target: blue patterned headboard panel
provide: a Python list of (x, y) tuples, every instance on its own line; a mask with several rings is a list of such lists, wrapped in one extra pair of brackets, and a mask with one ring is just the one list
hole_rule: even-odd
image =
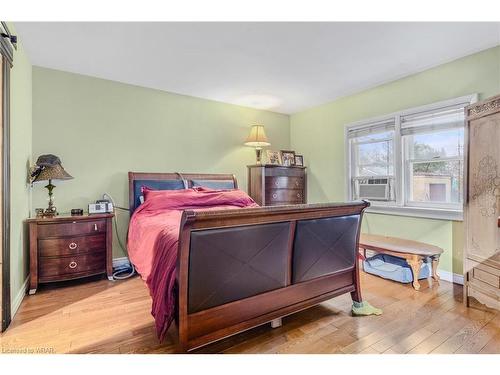
[(133, 184), (134, 194), (134, 204), (133, 211), (141, 204), (140, 199), (142, 195), (141, 188), (144, 186), (150, 188), (154, 190), (180, 190), (185, 188), (183, 180), (177, 179), (179, 180), (134, 180), (134, 186)]
[(128, 172), (129, 186), (129, 205), (131, 214), (140, 206), (142, 193), (141, 190), (142, 187), (147, 187), (153, 190), (181, 190), (186, 188), (203, 187), (214, 189), (232, 189), (237, 188), (237, 181), (234, 175), (228, 174), (179, 173), (177, 172), (171, 173), (162, 173)]
[(204, 187), (212, 189), (233, 189), (235, 188), (234, 183), (234, 181), (230, 180), (203, 180), (194, 179), (190, 180), (192, 188), (193, 187)]

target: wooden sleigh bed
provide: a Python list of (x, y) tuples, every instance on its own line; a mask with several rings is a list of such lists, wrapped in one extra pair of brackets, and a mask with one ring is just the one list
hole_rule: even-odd
[[(184, 211), (181, 220), (177, 257), (178, 311), (176, 322), (178, 326), (180, 347), (184, 351), (189, 351), (220, 339), (302, 310), (344, 293), (350, 293), (354, 301), (362, 301), (357, 256), (360, 228), (363, 212), (369, 205), (368, 201), (359, 202), (247, 208), (224, 211)], [(129, 199), (131, 214), (138, 207), (141, 185), (164, 190), (198, 186), (213, 188), (238, 188), (234, 175), (214, 174), (139, 173), (129, 172)]]

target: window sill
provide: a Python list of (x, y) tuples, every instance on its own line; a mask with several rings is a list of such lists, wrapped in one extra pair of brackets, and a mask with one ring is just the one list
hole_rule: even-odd
[(372, 205), (366, 210), (367, 213), (382, 214), (422, 218), (441, 220), (459, 221), (463, 221), (463, 212), (456, 210), (437, 209), (431, 208), (409, 207), (385, 206), (378, 205), (371, 201)]

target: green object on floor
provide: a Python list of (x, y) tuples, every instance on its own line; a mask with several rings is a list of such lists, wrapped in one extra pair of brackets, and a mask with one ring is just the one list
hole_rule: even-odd
[(359, 302), (353, 301), (352, 310), (352, 314), (355, 315), (359, 316), (376, 315), (380, 315), (382, 314), (382, 310), (378, 308), (372, 306), (369, 302), (365, 301)]

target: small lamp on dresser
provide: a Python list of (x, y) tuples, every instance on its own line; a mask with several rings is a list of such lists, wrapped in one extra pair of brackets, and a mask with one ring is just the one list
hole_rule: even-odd
[(52, 184), (52, 180), (63, 180), (74, 179), (69, 173), (68, 174), (62, 166), (60, 158), (51, 154), (46, 155), (42, 155), (38, 158), (35, 166), (32, 170), (30, 176), (32, 183), (44, 181), (48, 181), (48, 184), (44, 187), (48, 189), (48, 207), (43, 212), (43, 216), (48, 217), (53, 217), (58, 214), (55, 205), (54, 207), (53, 190), (56, 186)]
[(265, 133), (263, 125), (253, 125), (251, 129), (250, 133), (245, 142), (245, 146), (255, 147), (256, 152), (257, 164), (261, 164), (261, 158), (262, 148), (270, 145)]

